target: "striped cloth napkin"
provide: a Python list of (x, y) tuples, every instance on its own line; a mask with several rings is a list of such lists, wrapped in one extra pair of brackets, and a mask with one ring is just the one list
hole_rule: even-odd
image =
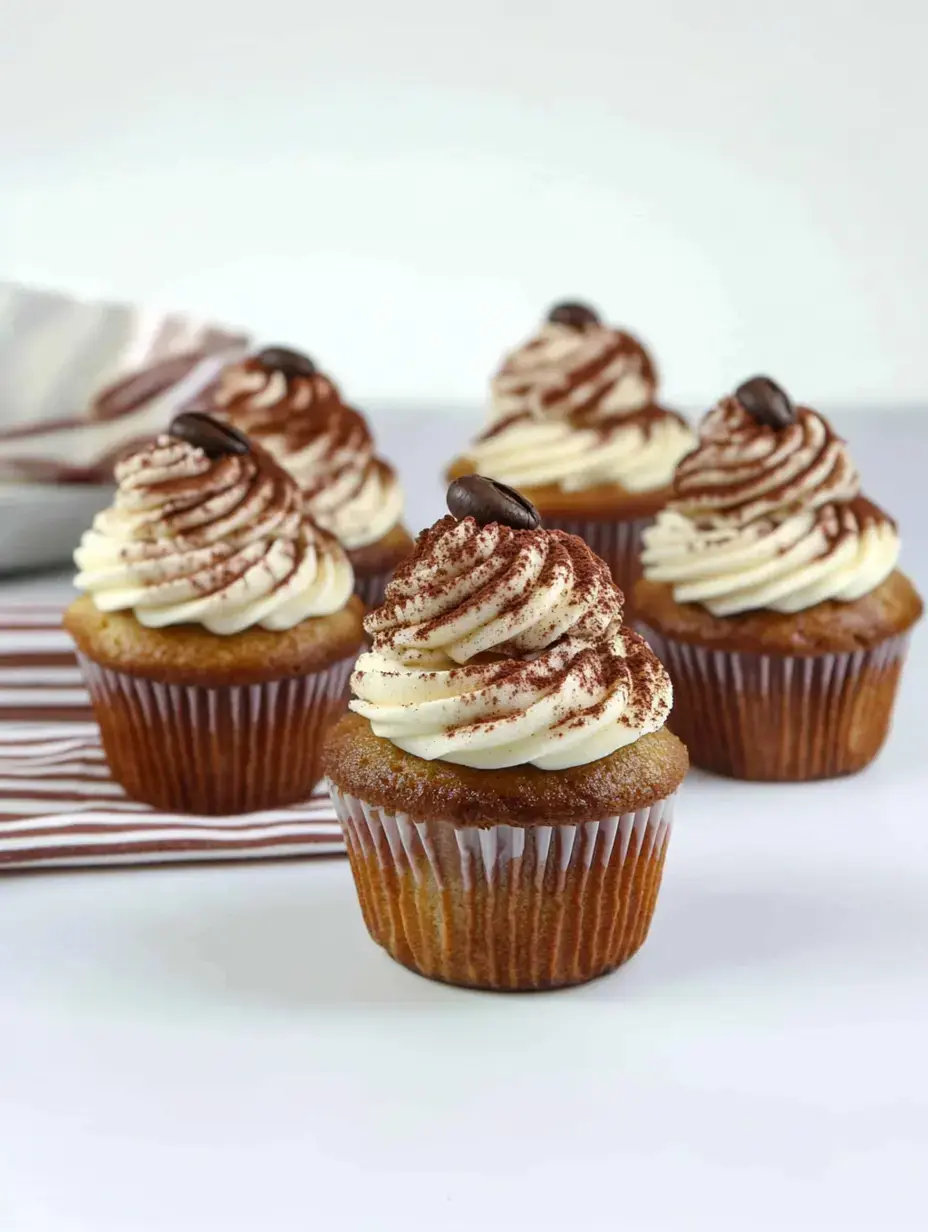
[(164, 814), (129, 799), (109, 775), (90, 707), (69, 639), (60, 626), (61, 605), (0, 606), (0, 870), (318, 855), (344, 853), (341, 835), (330, 800), (321, 789), (304, 805), (227, 818)]

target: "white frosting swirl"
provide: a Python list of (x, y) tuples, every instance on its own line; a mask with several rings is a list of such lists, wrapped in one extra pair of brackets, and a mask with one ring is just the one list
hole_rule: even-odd
[(701, 427), (699, 448), (680, 463), (675, 482), (677, 498), (644, 533), (643, 567), (646, 579), (672, 584), (675, 601), (699, 603), (719, 617), (760, 609), (794, 614), (829, 599), (852, 601), (874, 590), (895, 568), (900, 548), (896, 526), (876, 505), (859, 495), (859, 477), (845, 445), (822, 417), (806, 407), (798, 407), (795, 422), (777, 430), (757, 423), (735, 398), (726, 398), (708, 414)]
[(466, 457), (476, 472), (517, 487), (557, 486), (565, 492), (582, 491), (602, 485), (617, 485), (633, 493), (655, 491), (670, 484), (677, 463), (693, 446), (695, 438), (682, 418), (654, 403), (658, 377), (648, 352), (632, 335), (596, 322), (574, 325), (548, 321), (532, 339), (508, 356), (492, 383), (492, 425), (473, 443)]
[(403, 492), (394, 470), (374, 453), (373, 439), (362, 415), (342, 402), (337, 386), (325, 374), (295, 375), (267, 366), (256, 357), (231, 366), (224, 371), (212, 396), (216, 408), (234, 425), (257, 440), (292, 474), (301, 488), (308, 511), (319, 525), (332, 532), (349, 551), (379, 541), (401, 522), (404, 504)]
[(695, 518), (717, 515), (741, 524), (786, 509), (802, 507), (811, 511), (831, 502), (849, 501), (860, 492), (859, 476), (845, 444), (822, 416), (806, 407), (796, 407), (796, 421), (780, 429), (758, 424), (735, 397), (725, 398), (708, 413), (700, 426), (698, 447), (681, 462), (675, 478), (677, 506)]
[(556, 485), (566, 492), (584, 490), (601, 485), (618, 484), (631, 493), (651, 491), (670, 485), (678, 462), (693, 448), (694, 436), (689, 427), (674, 414), (650, 407), (654, 414), (647, 418), (637, 415), (617, 418), (588, 427), (575, 427), (569, 420), (539, 419), (525, 413), (502, 420), (474, 442), (468, 455), (476, 472), (511, 485), (526, 488)]
[(132, 610), (139, 622), (152, 628), (194, 622), (217, 634), (232, 634), (256, 625), (273, 630), (290, 629), (305, 619), (341, 611), (353, 593), (353, 572), (337, 540), (317, 528), (305, 515), (297, 484), (265, 453), (253, 445), (251, 453), (210, 458), (200, 448), (170, 436), (162, 436), (116, 465), (118, 488), (113, 506), (99, 514), (75, 553), (77, 587), (89, 593), (100, 611)]
[(746, 525), (700, 525), (671, 509), (660, 514), (655, 525), (644, 532), (645, 548), (642, 555), (645, 575), (649, 580), (672, 583), (675, 601), (700, 603), (718, 617), (759, 608), (792, 614), (829, 599), (851, 601), (871, 592), (894, 570), (899, 554), (899, 539), (894, 525), (871, 503), (861, 498), (847, 504), (825, 506), (814, 512), (802, 511), (781, 519), (759, 519)]
[(550, 771), (592, 762), (662, 726), (671, 705), (671, 686), (665, 671), (643, 640), (621, 624), (622, 599), (603, 564), (579, 538), (554, 531), (516, 531), (496, 523), (480, 528), (472, 517), (458, 522), (448, 516), (421, 537), (414, 555), (401, 566), (387, 590), (385, 605), (369, 615), (364, 625), (373, 638), (372, 650), (360, 657), (351, 683), (357, 698), (350, 707), (370, 721), (373, 732), (418, 757), (486, 769), (528, 764)]
[(591, 324), (582, 328), (548, 322), (529, 340), (507, 356), (491, 384), (491, 417), (498, 420), (526, 410), (537, 415), (564, 415), (576, 411), (608, 416), (641, 408), (651, 402), (656, 390), (657, 379), (653, 362), (644, 347), (631, 334), (600, 324)]

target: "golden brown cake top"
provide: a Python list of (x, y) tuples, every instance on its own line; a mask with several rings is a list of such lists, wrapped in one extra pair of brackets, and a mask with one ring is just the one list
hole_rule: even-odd
[(459, 826), (502, 824), (525, 826), (544, 824), (580, 824), (637, 811), (669, 796), (679, 787), (688, 769), (688, 755), (682, 742), (664, 727), (600, 759), (552, 774), (528, 765), (486, 771), (436, 760), (428, 762), (410, 754), (374, 734), (368, 721), (355, 714), (342, 719), (329, 738), (324, 761), (325, 774), (338, 788), (377, 807), (406, 814), (415, 820), (445, 820)]
[(231, 636), (217, 637), (201, 626), (187, 624), (160, 628), (145, 627), (129, 612), (101, 612), (87, 594), (71, 603), (62, 622), (82, 653), (104, 668), (166, 683), (211, 688), (257, 684), (322, 671), (335, 663), (355, 657), (363, 643), (363, 605), (354, 595), (342, 609), (330, 615), (307, 620), (285, 631), (271, 631), (256, 625)]
[(674, 640), (724, 651), (806, 657), (827, 654), (851, 653), (870, 649), (909, 630), (923, 616), (923, 603), (909, 579), (897, 569), (876, 588), (852, 602), (827, 600), (796, 613), (781, 613), (768, 610), (751, 610), (723, 617), (714, 615), (702, 604), (677, 602), (671, 584), (640, 579), (635, 588), (636, 615), (649, 627)]

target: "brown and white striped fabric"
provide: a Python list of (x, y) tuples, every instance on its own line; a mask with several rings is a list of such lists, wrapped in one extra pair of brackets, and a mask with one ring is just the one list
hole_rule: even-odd
[(304, 805), (227, 818), (164, 814), (129, 799), (110, 777), (69, 637), (60, 627), (61, 605), (0, 606), (0, 870), (318, 855), (344, 853), (341, 833), (330, 801), (321, 789)]

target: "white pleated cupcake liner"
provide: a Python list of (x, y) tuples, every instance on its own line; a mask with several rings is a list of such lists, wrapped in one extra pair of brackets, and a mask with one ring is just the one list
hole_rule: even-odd
[(908, 646), (908, 633), (892, 637), (867, 650), (806, 656), (762, 654), (712, 649), (672, 639), (639, 622), (637, 627), (667, 668), (674, 684), (674, 704), (668, 726), (686, 743), (694, 765), (728, 776), (755, 780), (800, 781), (840, 776), (860, 770), (876, 757), (889, 732), (899, 677)]
[(543, 514), (543, 524), (546, 529), (556, 529), (578, 536), (586, 542), (591, 549), (608, 564), (614, 580), (625, 596), (626, 624), (633, 605), (634, 587), (642, 572), (640, 560), (643, 532), (653, 522), (653, 518), (616, 521), (551, 517)]
[(211, 687), (164, 683), (107, 668), (78, 653), (111, 773), (131, 797), (167, 811), (208, 815), (226, 815), (258, 811), (308, 799), (319, 779), (321, 752), (326, 734), (346, 708), (354, 657), (341, 660), (318, 672), (302, 676), (249, 685)]
[(466, 986), (513, 990), (547, 988), (584, 982), (611, 970), (629, 958), (644, 942), (652, 917), (673, 817), (675, 794), (636, 812), (580, 824), (466, 827), (439, 820), (424, 821), (371, 805), (328, 784), (343, 832), (365, 920), (371, 936), (398, 961), (431, 978)]

